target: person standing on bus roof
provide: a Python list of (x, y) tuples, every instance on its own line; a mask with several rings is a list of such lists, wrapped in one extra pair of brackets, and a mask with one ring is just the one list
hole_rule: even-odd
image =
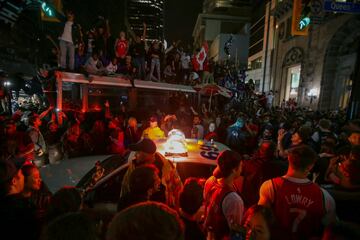
[(66, 15), (66, 20), (63, 16), (64, 23), (63, 27), (64, 25), (63, 31), (60, 37), (59, 36), (60, 44), (60, 64), (62, 69), (66, 69), (67, 65), (67, 58), (69, 59), (68, 68), (72, 71), (74, 70), (75, 62), (75, 46), (80, 36), (79, 25), (74, 23), (75, 14), (71, 11), (68, 11)]

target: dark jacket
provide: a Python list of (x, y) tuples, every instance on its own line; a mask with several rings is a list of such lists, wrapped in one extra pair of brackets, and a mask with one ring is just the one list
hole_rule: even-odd
[(348, 222), (352, 222), (360, 225), (360, 218), (359, 220), (360, 212), (360, 204), (359, 206), (360, 198), (360, 187), (348, 189), (344, 188), (340, 186), (332, 185), (322, 185), (323, 188), (328, 191), (335, 201), (336, 205), (336, 210), (337, 216), (340, 220)]
[(204, 233), (202, 232), (200, 227), (198, 223), (195, 221), (188, 219), (185, 217), (181, 216), (181, 218), (185, 226), (185, 235), (184, 239), (187, 240), (205, 240), (206, 238)]
[(2, 236), (11, 236), (11, 239), (28, 239), (26, 240), (38, 239), (40, 234), (40, 226), (36, 218), (36, 214), (35, 210), (28, 201), (19, 194), (4, 196), (0, 200), (0, 220), (1, 232)]

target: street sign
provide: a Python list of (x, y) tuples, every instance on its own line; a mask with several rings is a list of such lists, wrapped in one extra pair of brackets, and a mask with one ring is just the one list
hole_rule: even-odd
[(325, 0), (324, 3), (324, 11), (335, 12), (347, 13), (356, 14), (360, 14), (360, 3), (344, 2), (339, 2), (335, 0)]

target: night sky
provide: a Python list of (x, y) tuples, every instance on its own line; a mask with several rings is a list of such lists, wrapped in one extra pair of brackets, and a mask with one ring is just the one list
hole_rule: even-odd
[(174, 40), (178, 40), (181, 39), (186, 42), (192, 44), (192, 32), (194, 28), (197, 18), (198, 14), (202, 12), (202, 6), (203, 0), (166, 0), (165, 11), (165, 35), (166, 39), (170, 42)]
[[(194, 28), (198, 14), (202, 12), (202, 6), (203, 0), (165, 0), (165, 35), (166, 39), (169, 43), (175, 40), (181, 39), (188, 44), (192, 44), (192, 32)], [(78, 18), (77, 19), (86, 27), (85, 19), (90, 19), (89, 22), (93, 22), (97, 15), (107, 16), (110, 20), (111, 27), (114, 34), (124, 29), (123, 22), (123, 0), (104, 0), (100, 1), (96, 0), (87, 0), (84, 6), (84, 0), (63, 0), (64, 7), (67, 8), (73, 9)]]
[[(116, 37), (121, 30), (125, 30), (124, 21), (125, 0), (62, 0), (64, 10), (72, 10), (75, 14), (75, 21), (81, 25), (86, 32), (98, 22), (98, 16), (103, 16), (109, 19), (112, 34)], [(197, 18), (198, 14), (202, 12), (202, 6), (203, 0), (165, 0), (164, 22), (165, 32), (165, 37), (170, 45), (173, 41), (182, 40), (182, 47), (193, 44), (192, 34)], [(12, 30), (12, 38), (16, 40), (15, 46), (23, 46), (23, 48), (31, 48), (37, 38), (45, 38), (45, 34), (51, 35), (55, 40), (61, 30), (61, 24), (46, 22), (37, 22), (39, 13), (36, 7), (30, 7), (24, 11), (17, 21), (15, 26)], [(5, 36), (9, 36), (9, 27), (3, 28), (6, 24), (0, 21), (0, 33)], [(10, 40), (2, 41), (7, 44)], [(10, 0), (15, 2), (24, 0)]]

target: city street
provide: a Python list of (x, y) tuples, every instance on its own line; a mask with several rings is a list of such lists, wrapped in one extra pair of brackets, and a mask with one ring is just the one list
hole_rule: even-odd
[(0, 0), (0, 224), (4, 239), (78, 240), (89, 239), (100, 240), (147, 239), (151, 240), (286, 239), (360, 239), (360, 0), (173, 0)]

